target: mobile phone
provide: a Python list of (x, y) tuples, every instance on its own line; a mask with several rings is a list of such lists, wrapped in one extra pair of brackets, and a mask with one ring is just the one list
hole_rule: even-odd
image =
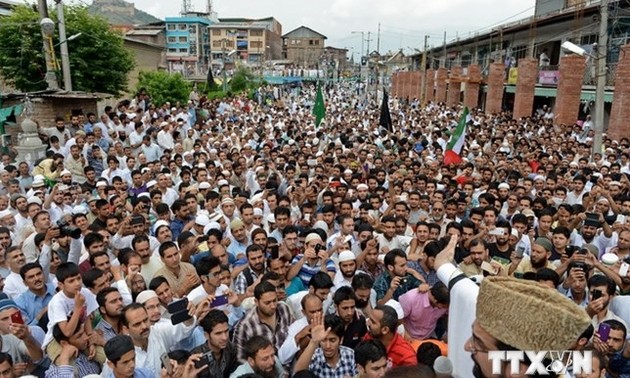
[(592, 290), (592, 299), (595, 300), (596, 300), (602, 297), (603, 293), (599, 290)]
[(490, 264), (489, 262), (483, 261), (481, 267), (481, 268), (484, 272), (488, 272), (491, 275), (496, 275), (497, 272), (496, 271), (495, 267)]
[(12, 323), (21, 324), (25, 324), (24, 320), (20, 311), (19, 310), (17, 311), (11, 315), (11, 321)]
[(623, 277), (622, 278), (627, 276), (630, 266), (628, 263), (624, 262), (623, 262), (620, 267), (619, 272), (619, 276)]
[(377, 210), (368, 210), (368, 215), (375, 219), (375, 220), (379, 218), (379, 211)]
[(524, 246), (520, 246), (516, 249), (515, 253), (518, 258), (522, 258), (524, 254), (525, 250), (525, 248)]
[(610, 325), (606, 323), (600, 323), (598, 330), (599, 337), (602, 342), (607, 342), (609, 338), (609, 334), (611, 329)]
[(210, 304), (211, 309), (212, 308), (216, 308), (227, 304), (228, 302), (228, 297), (225, 295), (221, 295), (216, 297), (215, 298)]
[(168, 353), (163, 353), (160, 358), (162, 365), (166, 370), (168, 372), (166, 373), (170, 375), (173, 373), (172, 368), (172, 367)]
[(184, 297), (184, 298), (172, 302), (168, 304), (167, 309), (170, 314), (175, 314), (185, 310), (187, 310), (188, 304), (188, 298)]
[(304, 215), (304, 220), (308, 222), (310, 222), (311, 218), (311, 214), (309, 213), (305, 214)]
[(279, 247), (278, 245), (274, 245), (269, 247), (271, 255), (271, 258), (275, 260), (276, 259), (278, 259), (279, 255)]
[(587, 220), (590, 220), (599, 221), (599, 217), (596, 213), (592, 213), (589, 212), (585, 213)]
[(352, 235), (349, 235), (345, 237), (344, 242), (345, 243), (349, 243), (352, 239)]
[(624, 215), (617, 215), (616, 222), (623, 224), (626, 224), (627, 217)]
[(200, 360), (195, 361), (194, 365), (195, 369), (199, 369), (207, 364), (208, 364), (209, 358), (208, 353), (212, 353), (213, 352), (209, 352), (204, 354), (198, 359)]
[(185, 310), (172, 314), (171, 317), (171, 323), (174, 325), (184, 322), (192, 318), (189, 314), (187, 310)]
[(502, 236), (504, 235), (504, 229), (502, 228), (497, 228), (490, 230), (488, 233), (489, 235)]
[(307, 161), (307, 165), (311, 167), (313, 167), (317, 165), (317, 160), (315, 159), (308, 159)]

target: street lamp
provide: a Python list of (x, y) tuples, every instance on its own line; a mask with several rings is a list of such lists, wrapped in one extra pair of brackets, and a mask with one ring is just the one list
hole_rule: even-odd
[(52, 38), (55, 28), (55, 24), (53, 20), (47, 17), (41, 19), (40, 23), (40, 27), (42, 32), (43, 42), (43, 46), (45, 58), (46, 68), (45, 80), (47, 84), (49, 90), (58, 90), (59, 88), (57, 80), (55, 73), (55, 67), (53, 58), (52, 54), (53, 54)]

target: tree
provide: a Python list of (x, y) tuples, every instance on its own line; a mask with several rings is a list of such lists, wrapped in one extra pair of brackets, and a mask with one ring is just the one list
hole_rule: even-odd
[[(67, 37), (81, 33), (78, 38), (64, 42), (68, 44), (70, 64), (74, 91), (99, 92), (119, 95), (127, 89), (127, 75), (135, 66), (133, 54), (124, 48), (124, 42), (121, 34), (111, 30), (106, 20), (100, 17), (89, 14), (86, 6), (64, 6)], [(35, 9), (26, 5), (15, 6), (11, 15), (1, 20), (0, 27), (0, 73), (6, 81), (21, 91), (34, 91), (46, 89), (45, 75), (46, 69), (41, 30), (39, 24), (39, 16)], [(54, 46), (60, 42), (56, 31), (51, 41)], [(50, 18), (56, 21), (56, 12), (51, 10)], [(57, 58), (59, 54), (55, 46)], [(56, 72), (59, 79), (60, 73)]]
[(167, 102), (174, 104), (178, 102), (185, 103), (188, 101), (192, 86), (180, 73), (176, 73), (172, 74), (165, 71), (153, 71), (151, 72), (140, 72), (137, 87), (137, 91), (144, 89), (151, 97), (152, 101), (156, 106), (160, 106)]
[(230, 91), (234, 93), (239, 93), (253, 87), (257, 84), (257, 80), (250, 70), (245, 67), (239, 67), (235, 72), (230, 82)]

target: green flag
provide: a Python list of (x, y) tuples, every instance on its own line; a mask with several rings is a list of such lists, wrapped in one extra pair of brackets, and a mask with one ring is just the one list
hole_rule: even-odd
[(313, 113), (316, 118), (315, 124), (318, 128), (325, 116), (325, 105), (324, 101), (323, 96), (319, 82), (318, 81), (316, 99), (313, 110)]

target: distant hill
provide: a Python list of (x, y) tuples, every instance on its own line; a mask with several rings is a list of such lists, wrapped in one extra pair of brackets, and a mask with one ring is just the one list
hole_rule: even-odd
[(104, 17), (110, 24), (115, 26), (130, 25), (140, 25), (160, 22), (161, 20), (141, 10), (135, 8), (133, 4), (122, 0), (93, 0), (93, 4), (88, 7), (88, 10), (92, 13)]

